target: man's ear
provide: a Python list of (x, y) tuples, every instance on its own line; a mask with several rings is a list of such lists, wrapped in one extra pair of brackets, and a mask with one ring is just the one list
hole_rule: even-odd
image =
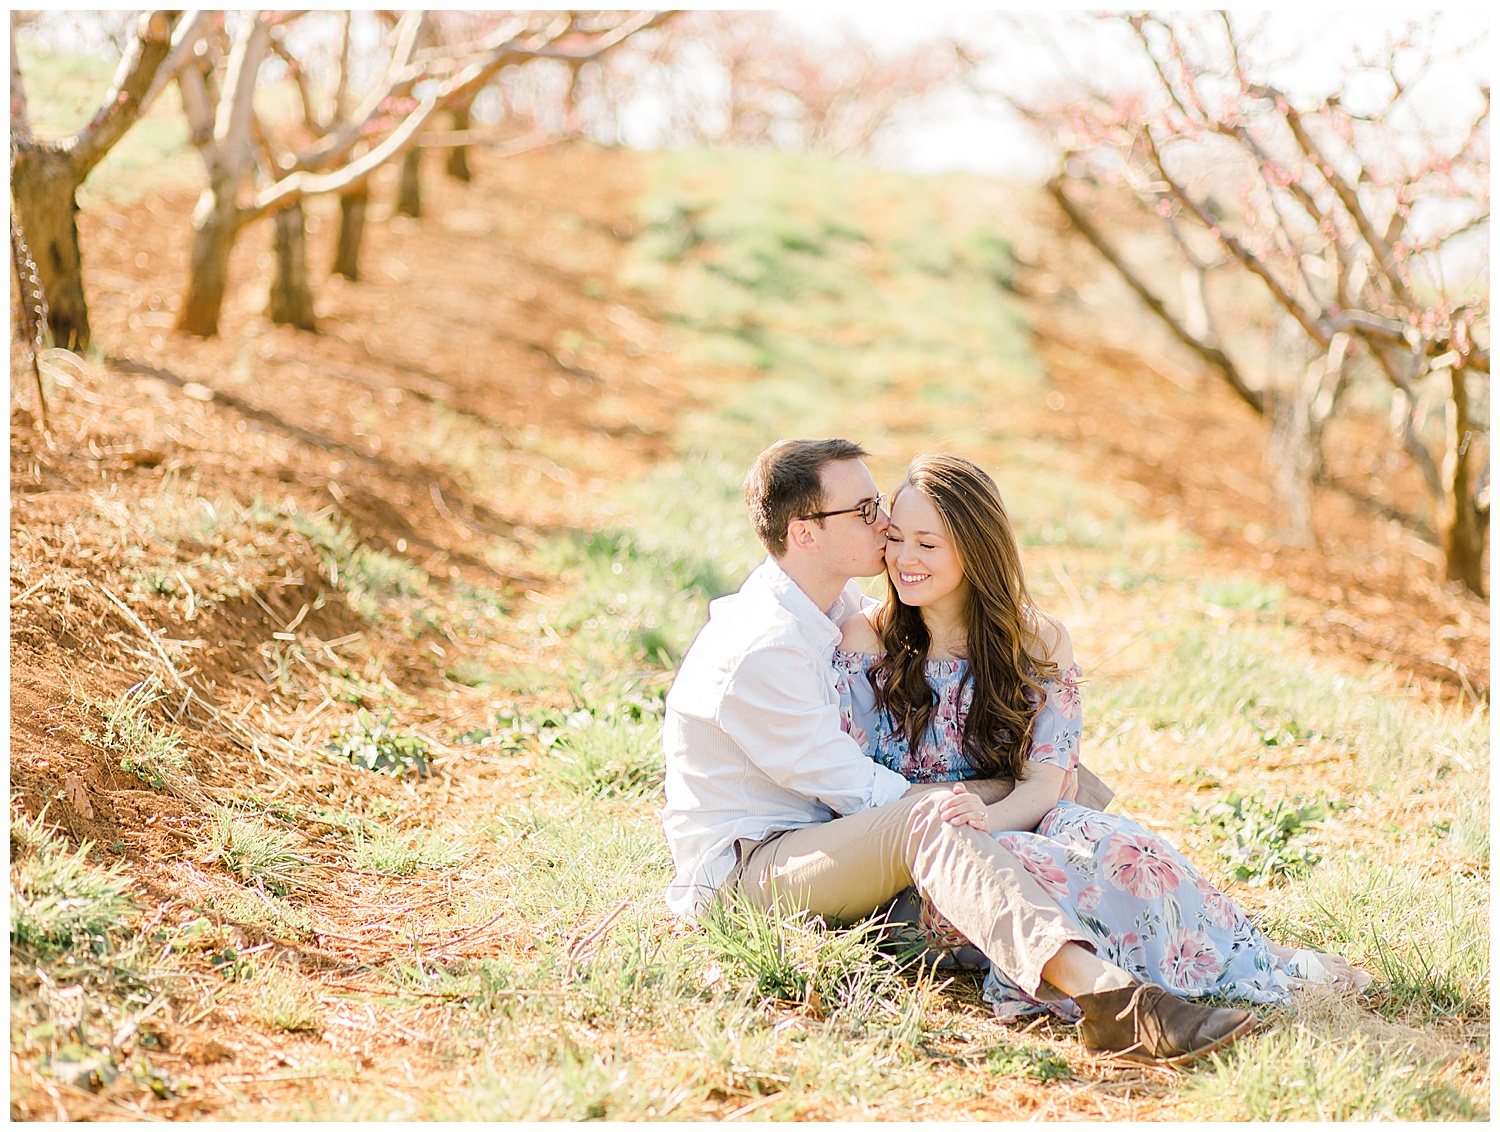
[(819, 548), (812, 522), (804, 519), (794, 519), (789, 524), (787, 534), (787, 543), (788, 547), (796, 546), (805, 553), (816, 554)]

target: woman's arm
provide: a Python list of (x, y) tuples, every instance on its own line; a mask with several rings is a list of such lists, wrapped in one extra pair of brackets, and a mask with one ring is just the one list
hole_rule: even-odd
[(1028, 768), (1027, 777), (1016, 784), (1015, 789), (1003, 799), (988, 806), (964, 783), (954, 783), (952, 797), (945, 799), (940, 808), (941, 817), (950, 824), (967, 824), (984, 832), (1031, 831), (1056, 806), (1062, 794), (1067, 774), (1062, 768), (1046, 763), (1033, 763)]
[(1008, 796), (986, 807), (973, 793), (956, 787), (952, 798), (945, 801), (943, 816), (952, 824), (966, 824), (992, 832), (1032, 829), (1063, 798), (1077, 793), (1077, 753), (1082, 722), (1070, 636), (1060, 622), (1034, 610), (1032, 646), (1057, 666), (1057, 678), (1042, 681), (1045, 698), (1038, 706), (1030, 737), (1025, 777)]

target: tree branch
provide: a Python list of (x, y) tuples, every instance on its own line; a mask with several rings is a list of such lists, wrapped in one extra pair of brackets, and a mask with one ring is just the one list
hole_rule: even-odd
[(1074, 226), (1118, 272), (1127, 284), (1162, 321), (1179, 341), (1194, 351), (1220, 373), (1238, 396), (1259, 415), (1266, 413), (1264, 396), (1247, 385), (1233, 362), (1221, 348), (1194, 335), (1173, 315), (1068, 196), (1060, 173), (1049, 180), (1047, 187), (1050, 194)]
[(220, 100), (214, 126), (214, 138), (219, 158), (226, 166), (232, 178), (237, 179), (247, 164), (252, 160), (250, 131), (253, 112), (253, 93), (260, 65), (269, 47), (270, 27), (259, 10), (241, 12), (226, 67), (223, 96)]
[(147, 106), (145, 97), (152, 88), (156, 73), (171, 51), (175, 13), (153, 11), (141, 14), (127, 50), (122, 57), (111, 86), (103, 98), (100, 110), (89, 124), (76, 134), (60, 143), (59, 148), (69, 152), (77, 178), (81, 182), (136, 121)]
[(219, 13), (210, 9), (187, 13), (178, 21), (173, 36), (171, 51), (157, 70), (151, 86), (142, 100), (142, 113), (152, 105), (157, 98), (195, 54), (198, 46), (213, 28)]
[(1282, 92), (1268, 85), (1252, 88), (1255, 95), (1269, 100), (1286, 123), (1297, 144), (1337, 195), (1364, 240), (1374, 254), (1376, 265), (1401, 301), (1409, 303), (1413, 300), (1410, 290), (1396, 267), (1391, 248), (1377, 231), (1358, 197), (1357, 191), (1340, 175), (1329, 157), (1325, 155), (1307, 130), (1301, 115)]
[(1224, 229), (1191, 194), (1168, 173), (1149, 126), (1142, 130), (1156, 169), (1174, 197), (1187, 207), (1231, 255), (1254, 274), (1260, 277), (1280, 305), (1295, 318), (1312, 339), (1325, 350), (1329, 343), (1328, 337), (1317, 324), (1259, 258), (1248, 250), (1238, 239)]

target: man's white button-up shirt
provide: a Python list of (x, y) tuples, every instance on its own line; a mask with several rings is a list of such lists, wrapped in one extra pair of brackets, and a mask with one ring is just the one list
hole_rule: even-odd
[(823, 612), (770, 557), (746, 581), (738, 593), (711, 602), (708, 621), (687, 654), (667, 698), (663, 735), (666, 767), (664, 828), (677, 872), (665, 898), (675, 912), (695, 916), (734, 869), (736, 840), (760, 841), (774, 832), (803, 827), (896, 801), (910, 786), (903, 777), (869, 759), (842, 727), (831, 654), (841, 639), (838, 623), (863, 607), (863, 595), (852, 580), (829, 610)]

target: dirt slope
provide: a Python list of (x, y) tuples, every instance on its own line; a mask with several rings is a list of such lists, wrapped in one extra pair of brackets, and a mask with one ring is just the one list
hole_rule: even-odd
[[(613, 283), (641, 186), (635, 157), (579, 144), (486, 164), (472, 187), (427, 178), (428, 216), (372, 223), (361, 282), (319, 281), (320, 335), (272, 327), (264, 318), (269, 232), (250, 231), (237, 251), (221, 338), (200, 343), (169, 330), (185, 273), (191, 200), (181, 195), (80, 217), (101, 359), (85, 362), (56, 394), (51, 438), (37, 431), (23, 385), (12, 396), (12, 812), (45, 813), (104, 859), (124, 860), (154, 904), (142, 932), (189, 922), (226, 897), (205, 805), (253, 793), (264, 810), (296, 808), (308, 830), (294, 848), (315, 868), (332, 858), (334, 828), (308, 815), (339, 812), (356, 791), (412, 818), (526, 789), (524, 767), (497, 765), (416, 788), (322, 763), (315, 769), (262, 756), (328, 738), (329, 705), (402, 700), (403, 718), (435, 735), (484, 722), (484, 699), (456, 694), (455, 672), (469, 655), (504, 656), (518, 671), (555, 662), (557, 642), (514, 638), (504, 612), (557, 585), (530, 554), (540, 534), (587, 527), (599, 498), (664, 454), (687, 387), (660, 320)], [(1267, 501), (1257, 493), (1263, 429), (1217, 388), (1185, 395), (1150, 370), (1150, 362), (1094, 333), (1097, 315), (1031, 281), (1037, 344), (1063, 402), (1050, 427), (1080, 454), (1081, 466), (1147, 509), (1170, 508), (1209, 544), (1213, 564), (1281, 583), (1311, 646), (1412, 671), (1420, 695), (1453, 696), (1466, 682), (1481, 693), (1488, 665), (1488, 607), (1437, 586), (1420, 544), (1333, 493), (1318, 500), (1326, 555), (1274, 545)], [(232, 984), (203, 1009), (157, 1019), (155, 1064), (205, 1085), (182, 1095), (71, 1088), (22, 1065), (13, 1081), (17, 1117), (251, 1114), (318, 1051), (392, 1080), (430, 1072), (422, 1009), (397, 1012), (379, 1026), (343, 1010), (321, 1036), (270, 1037), (245, 1021)], [(448, 959), (489, 954), (525, 927), (493, 921), (456, 935), (443, 926), (455, 898), (451, 876), (395, 880), (345, 870), (322, 878), (317, 919), (292, 956), (333, 994), (358, 985), (371, 962), (394, 962), (414, 949)], [(183, 732), (195, 788), (157, 790), (124, 771), (89, 736), (101, 723), (81, 705), (106, 702), (150, 671), (165, 673), (163, 706)], [(421, 600), (390, 583), (391, 623), (373, 628), (350, 592), (326, 580), (330, 513), (367, 549), (408, 558), (425, 574)], [(207, 978), (227, 952), (262, 955), (271, 938), (248, 917), (220, 916), (185, 967)], [(1059, 277), (1088, 270), (1037, 214), (1033, 222)], [(328, 201), (313, 204), (312, 263), (329, 263), (335, 215)], [(270, 556), (259, 553), (299, 523), (304, 534)], [(1098, 427), (1108, 418), (1132, 421), (1128, 435)], [(233, 518), (259, 498), (264, 519)], [(44, 990), (23, 978), (22, 1000)], [(486, 552), (495, 537), (513, 553)]]

